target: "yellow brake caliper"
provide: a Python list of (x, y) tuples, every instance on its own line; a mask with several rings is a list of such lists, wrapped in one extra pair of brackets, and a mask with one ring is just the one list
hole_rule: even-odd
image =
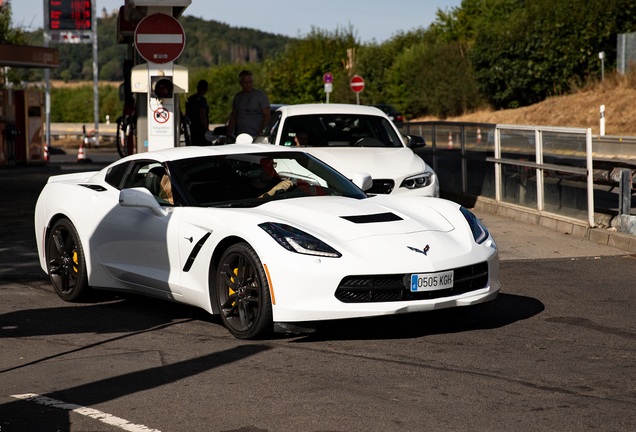
[[(228, 287), (229, 291), (229, 296), (231, 296), (236, 292), (230, 287)], [(233, 271), (235, 275), (238, 275), (238, 268), (237, 268), (233, 270)], [(233, 278), (230, 278), (231, 282), (233, 283), (235, 282)], [(235, 303), (231, 304), (234, 305), (234, 304)]]
[(79, 264), (78, 262), (78, 258), (77, 251), (74, 251), (73, 254), (73, 262), (74, 262), (76, 266), (72, 267), (76, 274), (78, 271), (77, 267), (75, 267)]

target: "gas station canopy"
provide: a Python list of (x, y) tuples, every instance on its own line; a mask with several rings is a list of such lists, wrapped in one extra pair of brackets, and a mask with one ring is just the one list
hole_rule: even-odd
[(34, 46), (6, 44), (0, 44), (0, 66), (7, 66), (21, 68), (54, 68), (59, 67), (59, 50), (55, 48), (49, 48)]

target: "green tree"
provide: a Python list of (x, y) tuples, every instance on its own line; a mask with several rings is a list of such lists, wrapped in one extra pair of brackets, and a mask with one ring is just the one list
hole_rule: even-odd
[(433, 44), (422, 42), (403, 51), (395, 60), (388, 74), (387, 91), (396, 107), (408, 117), (412, 117), (428, 114), (443, 117), (462, 114), (466, 111), (475, 109), (483, 103), (473, 78), (470, 64), (459, 42)]
[(475, 34), (475, 42), (469, 54), (480, 89), (494, 107), (517, 107), (535, 103), (549, 96), (567, 92), (573, 84), (580, 85), (588, 80), (600, 77), (600, 63), (597, 53), (604, 51), (611, 62), (616, 56), (616, 34), (636, 30), (636, 4), (630, 0), (590, 0), (583, 2), (575, 0), (563, 0), (556, 2), (549, 0), (520, 1), (490, 0), (484, 3), (487, 8), (499, 8), (500, 14), (489, 14), (492, 18), (482, 22)]
[(334, 76), (334, 91), (329, 100), (334, 102), (345, 99), (350, 95), (344, 92), (344, 86), (340, 84), (346, 80), (348, 93), (348, 71), (345, 67), (348, 61), (347, 49), (355, 49), (359, 47), (353, 28), (339, 28), (331, 32), (313, 27), (310, 33), (306, 37), (291, 42), (287, 51), (268, 66), (269, 78), (266, 89), (271, 98), (272, 103), (294, 104), (319, 102), (325, 99), (323, 77), (326, 72), (331, 72)]
[(430, 33), (421, 28), (408, 32), (399, 32), (386, 42), (379, 44), (374, 41), (369, 44), (361, 46), (358, 52), (356, 64), (356, 72), (365, 79), (365, 88), (361, 96), (366, 103), (371, 104), (391, 104), (393, 97), (389, 90), (390, 71), (396, 59), (406, 50), (417, 44), (427, 41), (432, 42)]
[[(93, 110), (93, 87), (89, 85), (84, 85), (76, 88), (55, 88), (51, 89), (51, 122), (94, 123)], [(119, 92), (118, 87), (109, 85), (105, 86), (100, 86), (98, 91), (99, 103), (100, 122), (105, 122), (106, 115), (110, 116), (111, 121), (114, 121), (121, 113), (123, 109), (123, 103), (119, 101)]]

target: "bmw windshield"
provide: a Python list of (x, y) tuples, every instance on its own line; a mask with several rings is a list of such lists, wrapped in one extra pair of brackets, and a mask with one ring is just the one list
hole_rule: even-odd
[(402, 141), (388, 120), (383, 117), (371, 115), (347, 114), (314, 114), (312, 115), (297, 115), (288, 117), (285, 121), (280, 143), (286, 146), (315, 147), (403, 147)]

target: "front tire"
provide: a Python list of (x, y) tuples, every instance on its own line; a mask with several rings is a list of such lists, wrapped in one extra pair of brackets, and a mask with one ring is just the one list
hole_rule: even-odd
[(216, 295), (223, 324), (233, 336), (239, 339), (250, 339), (259, 338), (271, 334), (273, 327), (272, 305), (266, 276), (259, 258), (255, 251), (246, 243), (238, 243), (231, 246), (225, 251), (220, 260), (217, 275)]
[(86, 263), (83, 250), (79, 236), (73, 224), (67, 219), (62, 219), (55, 223), (48, 236), (46, 257), (48, 262), (48, 272), (53, 286), (59, 297), (68, 302), (78, 301), (84, 296), (88, 286)]

